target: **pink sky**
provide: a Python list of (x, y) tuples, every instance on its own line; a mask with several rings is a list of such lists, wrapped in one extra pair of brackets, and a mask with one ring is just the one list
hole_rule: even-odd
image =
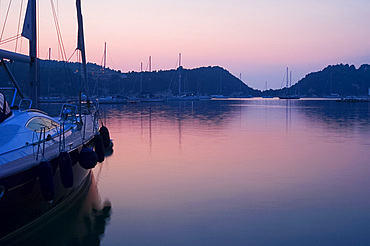
[[(182, 65), (186, 68), (217, 65), (225, 68), (237, 77), (241, 72), (243, 82), (254, 88), (264, 89), (266, 80), (269, 87), (280, 89), (286, 66), (293, 71), (293, 84), (310, 72), (321, 70), (329, 64), (349, 63), (357, 66), (370, 61), (370, 32), (367, 24), (370, 13), (370, 0), (313, 0), (309, 1), (285, 0), (280, 1), (272, 0), (253, 1), (249, 0), (219, 0), (215, 1), (205, 0), (200, 1), (190, 0), (173, 1), (167, 0), (150, 1), (146, 0), (128, 1), (108, 0), (102, 1), (92, 0), (82, 1), (88, 61), (100, 64), (103, 53), (104, 41), (108, 44), (108, 67), (126, 72), (140, 69), (140, 61), (147, 67), (148, 57), (152, 56), (152, 70), (171, 69), (177, 66), (178, 53), (182, 53), (183, 60)], [(58, 10), (60, 26), (68, 58), (72, 54), (76, 45), (76, 13), (74, 0), (53, 1)], [(49, 1), (40, 1), (40, 58), (46, 58), (50, 46), (52, 49), (52, 59), (59, 59), (54, 25)], [(13, 1), (7, 27), (4, 32), (3, 39), (15, 35), (17, 28), (20, 1)], [(9, 0), (2, 0), (0, 8), (0, 21), (2, 29)], [(0, 46), (0, 48), (14, 50), (15, 42), (9, 46)], [(27, 51), (27, 43), (23, 40), (22, 51)]]

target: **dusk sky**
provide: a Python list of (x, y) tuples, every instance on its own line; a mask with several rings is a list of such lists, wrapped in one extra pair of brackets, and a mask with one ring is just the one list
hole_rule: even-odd
[[(129, 1), (121, 0), (82, 0), (82, 8), (84, 20), (87, 60), (94, 63), (101, 64), (103, 54), (104, 42), (107, 42), (108, 55), (107, 66), (124, 72), (139, 71), (141, 61), (147, 68), (148, 56), (152, 56), (152, 70), (163, 70), (172, 69), (178, 66), (178, 53), (182, 52), (182, 65), (186, 68), (193, 68), (205, 66), (221, 66), (237, 77), (242, 73), (242, 81), (253, 88), (264, 89), (266, 80), (269, 88), (281, 88), (286, 66), (292, 70), (292, 83), (295, 83), (309, 73), (320, 70), (327, 66), (341, 63), (359, 65), (370, 62), (370, 30), (368, 26), (370, 15), (370, 0), (312, 0), (308, 1), (292, 0), (262, 0), (258, 1), (244, 0), (156, 0), (152, 1), (144, 0)], [(67, 55), (71, 56), (76, 46), (76, 13), (74, 0), (54, 1), (59, 17), (59, 22)], [(40, 48), (39, 57), (43, 59), (47, 57), (49, 47), (52, 48), (52, 59), (58, 59), (57, 39), (49, 1), (40, 1)], [(2, 39), (15, 35), (17, 28), (20, 0), (13, 2), (7, 26)], [(9, 0), (2, 0), (0, 8), (0, 21), (2, 29)], [(1, 45), (0, 48), (14, 51), (15, 43), (9, 45)], [(24, 39), (22, 45), (22, 52), (27, 52), (27, 45)]]

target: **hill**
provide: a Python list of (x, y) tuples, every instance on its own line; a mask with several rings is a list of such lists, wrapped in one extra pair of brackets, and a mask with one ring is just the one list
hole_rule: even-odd
[[(204, 67), (192, 69), (181, 68), (181, 85), (180, 92), (194, 93), (200, 95), (209, 95), (220, 94), (230, 96), (243, 96), (250, 95), (254, 96), (269, 95), (277, 96), (289, 93), (312, 97), (319, 97), (337, 94), (342, 96), (353, 95), (367, 95), (370, 84), (370, 65), (365, 64), (357, 69), (352, 65), (329, 65), (320, 71), (310, 73), (290, 88), (285, 88), (277, 90), (260, 91), (249, 87), (222, 67)], [(125, 73), (107, 68), (103, 69), (98, 64), (88, 63), (89, 95), (102, 95), (125, 96), (145, 92), (156, 94), (175, 95), (179, 94), (179, 69), (153, 71), (149, 72), (131, 72)], [(40, 60), (40, 79), (41, 87), (40, 96), (76, 96), (80, 81), (83, 77), (81, 72), (81, 64), (76, 63)], [(27, 88), (29, 68), (27, 64), (12, 63), (8, 65), (22, 88)], [(7, 83), (8, 79), (4, 71), (0, 69), (1, 87)], [(22, 91), (27, 95), (28, 91)]]
[[(136, 94), (142, 92), (149, 92), (155, 94), (170, 94), (177, 95), (179, 92), (179, 73), (178, 69), (162, 71), (142, 72), (131, 72), (125, 73), (107, 68), (105, 69), (98, 65), (91, 63), (87, 64), (89, 95), (125, 95)], [(181, 93), (192, 93), (202, 95), (222, 94), (225, 95), (251, 95), (256, 96), (260, 95), (260, 91), (250, 88), (237, 78), (221, 67), (201, 67), (203, 68), (189, 69), (181, 68)], [(41, 60), (40, 63), (40, 81), (41, 85), (40, 96), (76, 96), (76, 91), (79, 87), (79, 82), (82, 78), (81, 67), (80, 63), (75, 63)], [(16, 64), (9, 64), (13, 73), (22, 88), (27, 88), (27, 78), (29, 70), (27, 64)], [(5, 73), (1, 70), (0, 77), (3, 82), (6, 77)], [(28, 90), (23, 92), (27, 94)]]
[[(217, 67), (204, 67), (193, 69), (187, 69), (181, 68), (181, 85), (180, 92), (182, 93), (187, 92), (202, 95), (212, 95), (216, 94), (229, 95), (249, 95), (249, 94), (257, 96), (260, 92), (249, 87), (225, 69), (215, 66)], [(143, 72), (142, 77), (142, 81), (143, 91), (155, 93), (164, 92), (175, 95), (179, 94), (179, 73), (178, 69), (174, 70), (147, 72)], [(126, 91), (129, 93), (136, 93), (140, 92), (140, 84), (141, 74), (137, 72), (131, 72), (126, 74), (127, 78), (125, 81), (125, 86), (129, 86)]]
[(286, 88), (278, 90), (271, 90), (263, 92), (264, 95), (279, 95), (288, 93), (288, 91), (293, 94), (298, 94), (302, 96), (313, 97), (318, 97), (329, 96), (335, 94), (343, 96), (357, 96), (368, 95), (368, 88), (370, 88), (370, 66), (366, 64), (362, 65), (357, 69), (354, 65), (342, 64), (330, 65), (320, 71), (310, 73), (289, 89)]

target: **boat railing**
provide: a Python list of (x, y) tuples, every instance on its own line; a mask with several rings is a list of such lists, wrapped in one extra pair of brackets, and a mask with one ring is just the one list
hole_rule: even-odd
[(21, 100), (19, 104), (19, 109), (22, 110), (26, 110), (31, 109), (32, 104), (32, 100), (30, 99), (21, 99)]
[[(0, 87), (0, 89), (1, 93), (5, 95), (5, 97), (10, 99), (10, 101), (8, 101), (8, 105), (9, 104), (11, 109), (21, 110), (22, 111), (30, 109), (32, 105), (32, 100), (30, 99), (21, 98), (20, 101), (19, 98), (17, 99), (18, 90), (14, 87)], [(19, 100), (19, 102), (17, 106), (16, 103), (18, 100)]]
[(11, 98), (11, 99), (10, 103), (8, 100), (8, 104), (9, 104), (11, 108), (15, 106), (16, 99), (17, 95), (17, 89), (14, 87), (0, 87), (0, 91), (7, 99), (10, 98)]
[(77, 121), (77, 106), (72, 104), (63, 104), (61, 108), (60, 116), (60, 120), (63, 122), (69, 121), (73, 122)]

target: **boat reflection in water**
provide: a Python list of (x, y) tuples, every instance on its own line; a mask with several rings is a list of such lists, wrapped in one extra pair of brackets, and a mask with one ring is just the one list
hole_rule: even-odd
[(36, 221), (24, 228), (1, 240), (0, 245), (99, 245), (101, 240), (104, 235), (106, 226), (110, 219), (111, 211), (111, 205), (110, 201), (102, 201), (98, 193), (97, 185), (93, 173), (91, 175), (91, 183), (87, 184), (76, 199), (65, 207), (52, 213), (38, 221)]

